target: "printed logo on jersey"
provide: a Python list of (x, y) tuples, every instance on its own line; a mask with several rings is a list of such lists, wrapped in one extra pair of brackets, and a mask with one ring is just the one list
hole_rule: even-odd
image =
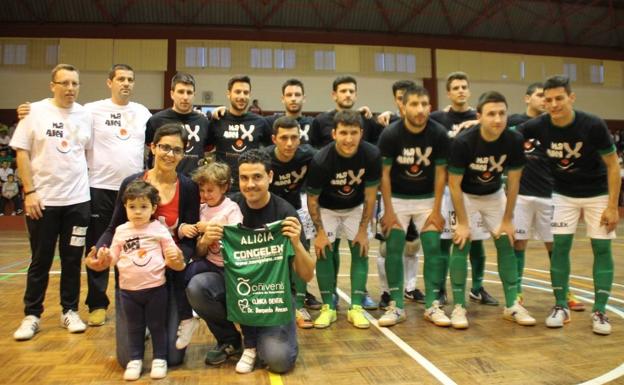
[(104, 120), (104, 125), (114, 130), (115, 137), (121, 140), (128, 140), (130, 137), (130, 132), (126, 129), (122, 123), (122, 113), (111, 113), (108, 119)]
[(484, 183), (487, 183), (493, 180), (496, 175), (502, 173), (504, 169), (503, 165), (508, 155), (504, 154), (497, 160), (495, 156), (491, 156), (477, 157), (474, 162), (470, 163), (469, 168), (472, 170), (481, 172), (481, 174), (477, 176), (478, 180)]
[(228, 129), (223, 132), (223, 137), (227, 139), (235, 139), (235, 140), (231, 147), (234, 151), (240, 153), (246, 150), (247, 146), (245, 140), (249, 142), (254, 142), (253, 132), (255, 131), (255, 125), (250, 125), (248, 129), (246, 128), (244, 124), (236, 124), (234, 125), (228, 125)]
[(404, 171), (409, 177), (416, 177), (422, 174), (425, 167), (427, 167), (431, 165), (430, 157), (432, 153), (433, 147), (429, 146), (425, 148), (424, 153), (420, 147), (407, 148), (403, 148), (401, 155), (397, 156), (396, 161), (398, 164), (405, 165), (412, 165)]
[(365, 173), (365, 168), (358, 169), (357, 176), (353, 170), (349, 170), (337, 173), (336, 173), (334, 178), (330, 182), (331, 185), (336, 186), (343, 186), (338, 188), (338, 193), (343, 196), (347, 197), (352, 195), (354, 192), (356, 187), (363, 182), (362, 178)]
[(310, 124), (304, 124), (300, 129), (300, 138), (302, 141), (309, 142), (309, 136)]
[(65, 138), (65, 124), (62, 122), (52, 122), (52, 128), (46, 130), (46, 136), (52, 138), (59, 138), (56, 143), (56, 150), (62, 153), (67, 153), (71, 151), (71, 146), (69, 140)]
[(284, 174), (277, 175), (277, 179), (272, 183), (276, 186), (281, 187), (285, 187), (286, 190), (295, 190), (302, 181), (305, 176), (307, 172), (307, 166), (305, 165), (299, 170), (294, 170), (288, 173)]
[(567, 170), (575, 164), (573, 159), (577, 159), (581, 157), (580, 151), (583, 145), (583, 142), (576, 142), (573, 149), (569, 143), (565, 142), (560, 143), (556, 142), (552, 142), (549, 149), (547, 149), (547, 155), (551, 158), (559, 159), (557, 162), (557, 167), (562, 170)]
[(151, 260), (151, 256), (147, 259), (147, 252), (141, 248), (140, 243), (140, 237), (135, 237), (125, 240), (123, 247), (124, 253), (130, 256), (131, 261), (135, 266), (142, 267), (146, 266)]
[(191, 125), (185, 124), (183, 126), (185, 129), (188, 135), (188, 140), (185, 152), (188, 153), (192, 152), (194, 148), (194, 144), (200, 142), (200, 139), (198, 134), (200, 129), (200, 125), (195, 125), (193, 130), (190, 126)]

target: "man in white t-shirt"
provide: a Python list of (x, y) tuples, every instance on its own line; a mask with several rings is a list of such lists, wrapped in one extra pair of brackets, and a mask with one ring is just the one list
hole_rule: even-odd
[(81, 262), (90, 211), (89, 184), (85, 152), (91, 143), (92, 129), (92, 115), (75, 101), (80, 87), (78, 70), (73, 65), (59, 64), (52, 71), (50, 86), (53, 97), (30, 104), (30, 114), (19, 123), (10, 144), (16, 150), (18, 171), (24, 187), (24, 205), (32, 255), (32, 260), (28, 270), (24, 300), (26, 316), (14, 334), (16, 340), (30, 340), (38, 330), (51, 266), (53, 262), (57, 239), (61, 263), (60, 300), (63, 310), (60, 324), (72, 333), (83, 332), (86, 328), (78, 313)]
[[(93, 131), (92, 148), (86, 152), (89, 169), (89, 182), (91, 198), (91, 216), (86, 237), (86, 252), (95, 244), (107, 227), (111, 219), (118, 190), (124, 178), (140, 171), (144, 168), (144, 147), (146, 124), (151, 115), (148, 109), (143, 105), (130, 101), (135, 83), (134, 70), (128, 64), (116, 64), (111, 67), (106, 83), (112, 92), (110, 98), (88, 103), (84, 107), (91, 112), (93, 119)], [(89, 308), (88, 325), (99, 326), (104, 324), (106, 319), (106, 310), (110, 302), (106, 294), (108, 284), (109, 270), (97, 272), (87, 268), (88, 293), (85, 303)]]

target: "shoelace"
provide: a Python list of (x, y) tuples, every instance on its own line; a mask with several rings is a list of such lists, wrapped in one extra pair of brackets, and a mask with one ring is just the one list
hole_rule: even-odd
[(564, 319), (565, 317), (566, 319), (566, 315), (563, 307), (559, 306), (555, 306), (553, 310), (553, 312), (551, 318), (556, 318), (559, 311), (563, 312)]
[(604, 314), (598, 311), (594, 313), (594, 317), (597, 317), (600, 323), (602, 324), (609, 323), (609, 321), (608, 317)]

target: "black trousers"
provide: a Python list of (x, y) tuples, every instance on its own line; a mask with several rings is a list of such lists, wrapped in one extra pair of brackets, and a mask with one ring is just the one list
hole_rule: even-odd
[(57, 239), (59, 240), (59, 251), (61, 263), (60, 302), (64, 312), (71, 310), (78, 311), (81, 263), (90, 210), (90, 201), (67, 206), (48, 206), (43, 212), (43, 217), (35, 221), (27, 216), (26, 221), (29, 233), (32, 258), (28, 271), (26, 288), (24, 297), (25, 315), (33, 315), (40, 317), (44, 310), (43, 305), (49, 279), (49, 271), (53, 262)]
[[(113, 212), (118, 191), (93, 188), (91, 188), (91, 214), (86, 239), (85, 255), (89, 253), (90, 248), (95, 245), (108, 226), (110, 222)], [(100, 272), (92, 270), (86, 267), (87, 277), (88, 291), (85, 303), (88, 307), (90, 311), (97, 309), (105, 309), (109, 306), (110, 302), (106, 294), (109, 280), (109, 270), (108, 268)]]

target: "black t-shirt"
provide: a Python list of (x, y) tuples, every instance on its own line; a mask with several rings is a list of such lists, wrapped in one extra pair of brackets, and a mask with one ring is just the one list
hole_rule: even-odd
[(227, 163), (231, 167), (233, 182), (230, 191), (239, 191), (238, 170), (238, 159), (243, 152), (251, 149), (255, 149), (271, 144), (271, 130), (266, 120), (261, 116), (251, 113), (246, 113), (240, 116), (235, 116), (227, 112), (222, 118), (211, 122), (207, 142), (215, 146), (215, 152), (217, 160)]
[(461, 186), (463, 192), (476, 195), (486, 195), (494, 193), (502, 187), (502, 175), (506, 169), (519, 169), (526, 163), (523, 147), (523, 137), (516, 131), (505, 129), (501, 134), (498, 139), (492, 142), (487, 142), (481, 137), (480, 130), (481, 126), (477, 125), (465, 130), (455, 137), (451, 144), (449, 163), (449, 172), (458, 175), (463, 175)]
[(319, 203), (321, 207), (334, 210), (354, 208), (364, 202), (364, 191), (366, 187), (379, 185), (381, 175), (381, 156), (378, 148), (367, 142), (361, 141), (357, 151), (351, 158), (346, 158), (339, 155), (333, 142), (324, 147), (313, 157), (308, 174), (308, 193), (312, 195), (319, 195)]
[[(313, 118), (309, 116), (302, 115), (296, 118), (300, 126), (300, 144), (307, 144), (311, 141), (309, 137)], [(276, 120), (285, 115), (282, 113), (278, 113), (280, 114), (276, 114), (269, 116), (265, 117), (272, 131), (273, 125)]]
[[(527, 162), (523, 170), (520, 183), (519, 194), (528, 196), (532, 196), (548, 198), (551, 197), (554, 182), (549, 161), (544, 149), (538, 139), (530, 138), (524, 142), (524, 150)], [(531, 119), (526, 113), (522, 114), (514, 114), (508, 117), (508, 127), (514, 128), (519, 125)]]
[[(321, 113), (313, 119), (310, 131), (310, 144), (319, 149), (333, 141), (332, 134), (332, 130), (335, 128), (334, 117), (337, 112), (335, 109), (330, 111)], [(377, 141), (384, 127), (377, 123), (373, 118), (369, 119), (362, 117), (363, 133), (363, 140), (375, 144)]]
[(268, 190), (289, 202), (296, 209), (300, 209), (302, 205), (300, 193), (306, 179), (309, 166), (313, 156), (317, 151), (308, 145), (300, 145), (293, 157), (290, 161), (285, 163), (279, 160), (275, 154), (275, 144), (265, 148), (271, 159), (273, 175), (273, 180)]
[[(241, 193), (236, 193), (231, 196), (231, 198), (239, 207), (243, 216), (242, 224), (246, 227), (255, 229), (263, 227), (267, 224), (276, 221), (285, 219), (287, 217), (295, 217), (299, 219), (298, 215), (293, 206), (283, 199), (271, 193), (271, 197), (267, 205), (260, 209), (254, 209), (249, 207), (244, 197)], [(307, 248), (307, 243), (305, 239), (305, 235), (303, 231), (301, 231), (301, 241)]]
[[(189, 176), (199, 165), (203, 159), (208, 137), (210, 121), (202, 114), (194, 111), (188, 114), (182, 114), (175, 112), (172, 108), (168, 108), (157, 113), (150, 117), (146, 125), (145, 143), (148, 145), (152, 143), (156, 130), (164, 124), (173, 123), (181, 123), (184, 127), (188, 135), (188, 141), (185, 155), (179, 164), (176, 170), (184, 175)], [(151, 167), (153, 163), (153, 155), (149, 152), (148, 166)]]
[(607, 172), (602, 156), (615, 151), (613, 141), (605, 122), (596, 116), (580, 111), (575, 111), (575, 116), (573, 122), (564, 128), (553, 125), (547, 113), (518, 126), (517, 130), (523, 134), (525, 138), (535, 138), (542, 144), (550, 161), (554, 178), (554, 191), (565, 196), (576, 197), (592, 197), (608, 193)]
[(444, 126), (449, 132), (451, 137), (457, 136), (459, 130), (458, 126), (462, 123), (466, 121), (473, 120), (477, 120), (477, 114), (476, 110), (472, 109), (462, 112), (457, 112), (452, 109), (448, 111), (435, 111), (430, 114), (430, 118), (436, 121)]
[(446, 129), (435, 121), (428, 120), (427, 125), (423, 131), (417, 134), (412, 133), (406, 128), (403, 120), (399, 120), (386, 128), (381, 134), (378, 145), (381, 153), (384, 165), (391, 165), (390, 177), (391, 181), (392, 196), (403, 198), (409, 198), (420, 197), (425, 198), (433, 196), (434, 192), (435, 172), (435, 165), (446, 164), (450, 140)]

